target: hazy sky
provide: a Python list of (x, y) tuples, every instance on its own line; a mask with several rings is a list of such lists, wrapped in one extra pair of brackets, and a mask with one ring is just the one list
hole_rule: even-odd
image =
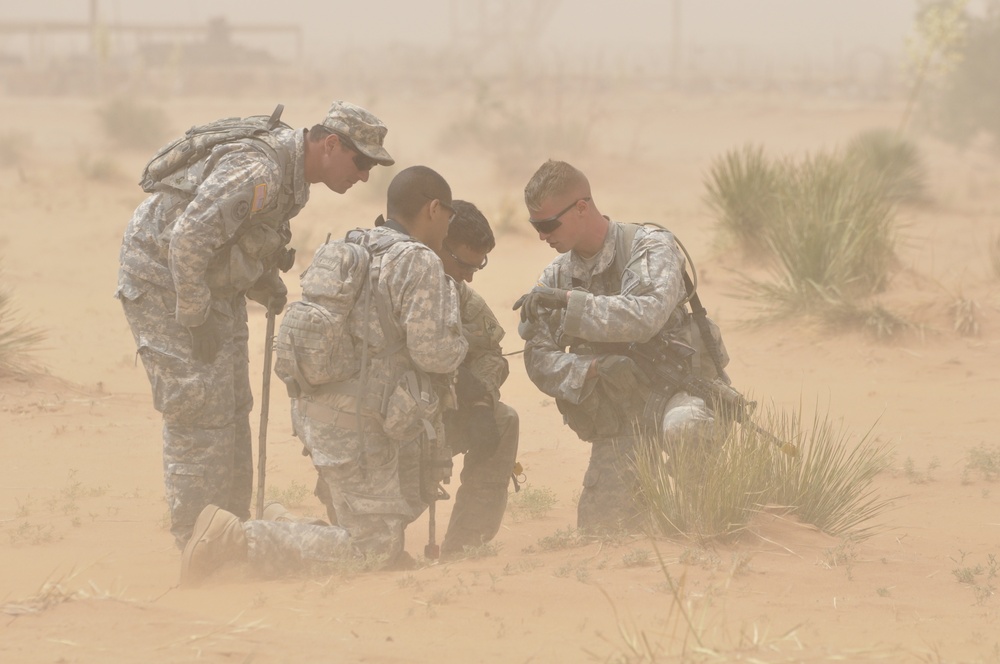
[[(278, 22), (303, 25), (306, 56), (312, 60), (327, 57), (345, 46), (402, 43), (419, 44), (432, 48), (453, 39), (451, 13), (456, 6), (468, 15), (481, 5), (507, 8), (524, 17), (543, 0), (507, 0), (503, 3), (478, 0), (354, 0), (350, 2), (332, 0), (198, 0), (99, 0), (100, 12), (109, 22), (200, 23), (219, 14), (236, 23)], [(820, 58), (872, 48), (897, 56), (911, 27), (916, 0), (680, 0), (683, 50), (688, 54), (706, 49), (735, 49), (765, 56), (808, 56)], [(569, 55), (582, 52), (623, 53), (664, 53), (670, 45), (673, 0), (564, 0), (551, 3), (555, 7), (536, 40), (548, 52)], [(4, 0), (0, 5), (0, 20), (87, 20), (90, 0), (49, 0), (27, 3)]]

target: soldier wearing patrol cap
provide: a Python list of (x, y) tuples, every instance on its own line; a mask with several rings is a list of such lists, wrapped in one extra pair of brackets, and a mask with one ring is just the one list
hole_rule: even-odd
[(320, 183), (341, 195), (358, 182), (367, 182), (371, 168), (395, 163), (382, 144), (388, 128), (371, 112), (347, 102), (335, 101), (320, 124), (298, 131), (280, 122), (280, 106), (271, 117), (222, 120), (189, 130), (184, 137), (165, 147), (148, 165), (141, 184), (150, 195), (137, 207), (123, 237), (117, 293), (151, 384), (154, 406), (163, 416), (163, 468), (173, 536), (181, 549), (190, 537), (196, 518), (206, 505), (218, 504), (243, 519), (248, 519), (253, 481), (251, 433), (249, 423), (252, 399), (248, 369), (247, 296), (277, 314), (285, 307), (287, 291), (278, 273), (292, 265), (290, 221), (308, 201), (310, 185)]

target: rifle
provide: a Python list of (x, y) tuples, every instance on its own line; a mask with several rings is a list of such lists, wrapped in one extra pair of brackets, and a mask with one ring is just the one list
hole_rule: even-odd
[(419, 480), (421, 500), (428, 504), (428, 543), (425, 547), (424, 554), (427, 559), (436, 559), (440, 557), (440, 547), (436, 542), (436, 501), (451, 498), (442, 485), (450, 482), (453, 464), (450, 452), (442, 446), (432, 427), (428, 427), (420, 442), (420, 473)]
[(655, 386), (666, 386), (675, 388), (702, 399), (723, 418), (731, 419), (771, 441), (786, 455), (796, 457), (800, 453), (793, 443), (781, 440), (752, 421), (751, 416), (757, 402), (747, 400), (739, 391), (720, 379), (709, 380), (693, 374), (690, 368), (690, 358), (697, 352), (693, 348), (675, 340), (666, 340), (656, 337), (649, 342), (628, 344), (623, 354), (634, 360), (652, 380)]

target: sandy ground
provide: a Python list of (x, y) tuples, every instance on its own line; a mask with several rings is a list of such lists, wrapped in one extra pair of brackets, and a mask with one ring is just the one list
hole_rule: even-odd
[[(524, 228), (519, 192), (535, 167), (548, 156), (567, 158), (589, 174), (600, 209), (618, 220), (658, 220), (683, 238), (702, 269), (702, 297), (725, 330), (734, 383), (783, 407), (819, 402), (858, 435), (872, 426), (896, 448), (893, 467), (875, 481), (880, 495), (900, 497), (876, 536), (851, 543), (775, 515), (765, 516), (738, 543), (705, 549), (685, 541), (655, 541), (684, 600), (678, 606), (658, 565), (633, 563), (654, 545), (643, 537), (543, 552), (537, 542), (571, 526), (588, 451), (562, 423), (553, 403), (532, 386), (516, 356), (503, 396), (522, 416), (521, 452), (528, 487), (552, 492), (559, 501), (544, 517), (506, 519), (493, 556), (425, 566), (413, 571), (260, 581), (231, 569), (200, 590), (177, 589), (179, 556), (166, 529), (160, 459), (160, 423), (114, 291), (120, 236), (142, 193), (134, 183), (148, 151), (113, 151), (98, 128), (94, 100), (0, 98), (5, 125), (31, 134), (33, 149), (20, 165), (0, 169), (0, 246), (5, 282), (25, 316), (48, 333), (38, 376), (0, 377), (0, 662), (430, 662), (540, 662), (639, 661), (648, 648), (664, 662), (687, 658), (717, 661), (1000, 661), (998, 606), (989, 572), (1000, 550), (1000, 490), (979, 475), (964, 472), (972, 447), (997, 444), (998, 287), (987, 249), (1000, 220), (1000, 161), (975, 150), (963, 154), (925, 137), (917, 139), (930, 169), (930, 204), (901, 211), (900, 268), (885, 301), (923, 325), (923, 332), (888, 345), (854, 333), (831, 335), (812, 326), (738, 327), (750, 309), (730, 288), (747, 266), (715, 245), (701, 180), (713, 157), (747, 141), (763, 143), (772, 154), (800, 154), (842, 143), (863, 129), (897, 125), (902, 107), (795, 98), (680, 98), (640, 90), (587, 109), (591, 148), (572, 155), (533, 145), (515, 131), (502, 136), (503, 155), (441, 137), (468, 108), (468, 100), (455, 94), (355, 96), (391, 126), (387, 144), (401, 165), (427, 163), (448, 177), (457, 196), (478, 202), (500, 229), (498, 246), (476, 284), (508, 328), (507, 351), (520, 348), (511, 305), (553, 255)], [(294, 223), (301, 268), (324, 235), (367, 224), (381, 211), (389, 173), (379, 173), (345, 196), (314, 188), (312, 202)], [(319, 505), (302, 487), (311, 486), (313, 471), (290, 432), (286, 397), (278, 384), (272, 389), (268, 485), (301, 512), (319, 514)], [(269, 112), (276, 100), (173, 100), (165, 104), (175, 131), (217, 117)], [(977, 302), (982, 334), (963, 338), (953, 330), (948, 308), (960, 297)], [(290, 124), (308, 126), (323, 116), (328, 98), (283, 99)], [(264, 317), (258, 306), (251, 311), (252, 374), (259, 398)], [(87, 179), (83, 162), (105, 157), (121, 174), (108, 180)], [(425, 518), (408, 529), (407, 550), (419, 559), (426, 539)], [(958, 582), (961, 570), (972, 570), (974, 584)], [(443, 502), (438, 513), (445, 523), (451, 506)]]

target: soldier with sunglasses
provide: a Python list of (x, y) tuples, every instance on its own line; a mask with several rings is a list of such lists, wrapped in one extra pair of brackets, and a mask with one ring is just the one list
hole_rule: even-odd
[(651, 389), (645, 373), (630, 357), (614, 352), (613, 347), (646, 342), (658, 335), (688, 338), (691, 315), (686, 311), (685, 260), (671, 233), (666, 230), (611, 221), (599, 212), (586, 176), (568, 163), (549, 160), (538, 169), (524, 189), (529, 221), (540, 237), (560, 254), (544, 271), (536, 287), (518, 299), (513, 308), (521, 311), (520, 335), (525, 341), (524, 362), (530, 379), (543, 392), (553, 397), (568, 426), (593, 447), (578, 506), (578, 527), (590, 530), (634, 529), (642, 526), (635, 500), (635, 453), (638, 445), (658, 435), (668, 443), (679, 443), (699, 434), (713, 419), (704, 401), (683, 392), (663, 393)]

